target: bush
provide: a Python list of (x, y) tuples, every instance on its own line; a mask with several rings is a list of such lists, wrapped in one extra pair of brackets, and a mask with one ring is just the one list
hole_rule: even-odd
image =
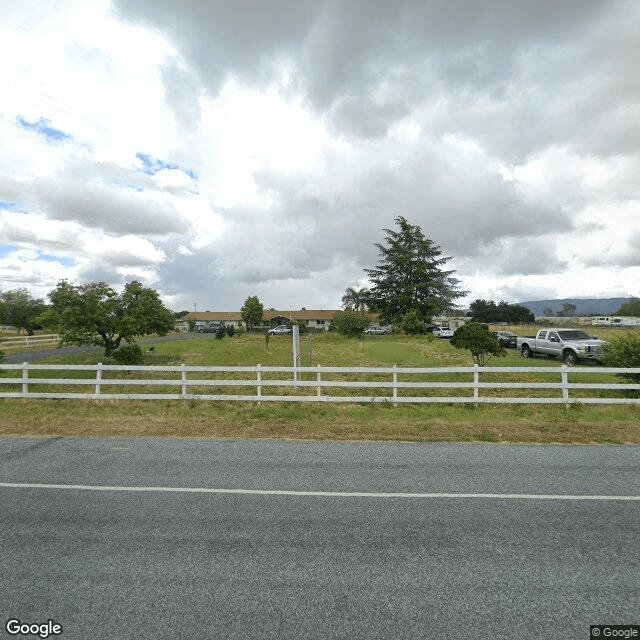
[(350, 309), (347, 309), (342, 311), (338, 311), (332, 320), (331, 327), (340, 334), (347, 337), (355, 337), (362, 334), (365, 328), (369, 327), (370, 321), (369, 316), (361, 312)]
[(226, 331), (226, 335), (231, 338), (235, 335), (235, 326), (232, 324), (225, 326)]
[(220, 340), (224, 338), (226, 334), (226, 330), (224, 325), (220, 325), (215, 335), (216, 339)]
[(236, 329), (235, 334), (236, 336), (240, 337), (246, 333), (246, 329), (241, 325)]
[(400, 321), (400, 328), (404, 333), (412, 336), (418, 334), (422, 334), (425, 332), (426, 324), (420, 313), (414, 309), (405, 314)]
[(474, 362), (480, 366), (484, 366), (492, 356), (504, 357), (506, 353), (505, 349), (500, 345), (489, 330), (488, 326), (484, 324), (470, 322), (461, 326), (455, 331), (454, 336), (450, 339), (450, 343), (455, 347), (459, 349), (467, 349), (471, 351)]
[(139, 365), (144, 363), (144, 356), (141, 347), (138, 345), (126, 345), (115, 350), (112, 354), (113, 359), (120, 365)]
[[(605, 345), (605, 353), (602, 360), (604, 365), (609, 367), (624, 368), (640, 368), (640, 335), (635, 332), (628, 332), (622, 335), (614, 337), (609, 343)], [(640, 373), (632, 373), (628, 374), (617, 374), (622, 378), (636, 383), (640, 383)], [(628, 394), (637, 397), (640, 393), (636, 390), (629, 390)]]
[(299, 335), (303, 335), (309, 333), (309, 330), (306, 324), (293, 321), (292, 324), (292, 328), (293, 326), (294, 325), (298, 325)]

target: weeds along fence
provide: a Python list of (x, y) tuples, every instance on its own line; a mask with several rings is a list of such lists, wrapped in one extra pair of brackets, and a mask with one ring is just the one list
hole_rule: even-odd
[(502, 403), (573, 404), (640, 404), (640, 384), (626, 381), (617, 374), (640, 375), (640, 368), (632, 369), (557, 366), (551, 367), (488, 367), (388, 368), (324, 367), (278, 367), (246, 366), (224, 367), (188, 366), (52, 365), (24, 363), (0, 365), (0, 398), (116, 400), (188, 400), (270, 402), (387, 403), (395, 405), (403, 403), (468, 403), (479, 404)]

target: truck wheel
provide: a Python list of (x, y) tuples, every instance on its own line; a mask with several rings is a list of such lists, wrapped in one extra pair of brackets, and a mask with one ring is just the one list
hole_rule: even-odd
[(526, 358), (530, 358), (534, 355), (528, 345), (523, 345), (521, 351), (523, 357)]
[(567, 365), (574, 365), (578, 363), (578, 358), (576, 354), (572, 351), (567, 350), (563, 354), (563, 362)]

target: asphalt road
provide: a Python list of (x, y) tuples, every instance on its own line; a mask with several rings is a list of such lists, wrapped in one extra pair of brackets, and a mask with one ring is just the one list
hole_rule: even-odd
[(587, 447), (426, 444), (355, 444), (141, 439), (5, 438), (0, 440), (0, 561), (3, 576), (0, 599), (3, 620), (60, 624), (65, 639), (264, 638), (284, 639), (433, 638), (589, 638), (589, 624), (640, 624), (640, 447)]

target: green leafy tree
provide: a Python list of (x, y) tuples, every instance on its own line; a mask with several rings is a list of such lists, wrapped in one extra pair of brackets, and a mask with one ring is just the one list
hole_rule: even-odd
[(506, 303), (504, 300), (497, 304), (493, 301), (488, 301), (481, 299), (477, 299), (469, 305), (470, 313), (473, 322), (484, 323), (506, 322), (511, 324), (528, 323), (535, 323), (535, 316), (529, 309), (520, 305)]
[(249, 331), (255, 326), (261, 323), (263, 319), (264, 308), (257, 296), (249, 296), (245, 301), (241, 309), (241, 316)]
[(379, 253), (379, 261), (375, 268), (365, 270), (373, 285), (370, 291), (370, 308), (376, 308), (388, 322), (395, 323), (409, 311), (416, 310), (425, 321), (436, 315), (449, 311), (455, 307), (455, 300), (466, 293), (457, 289), (459, 281), (453, 277), (454, 271), (442, 269), (452, 258), (442, 256), (442, 251), (433, 241), (425, 237), (419, 227), (412, 225), (403, 217), (399, 215), (395, 220), (399, 230), (386, 229), (385, 243), (375, 243)]
[(110, 356), (120, 345), (121, 341), (134, 342), (136, 337), (153, 333), (164, 336), (175, 327), (175, 316), (162, 304), (155, 290), (143, 287), (141, 283), (136, 281), (126, 284), (123, 292), (119, 294), (104, 282), (74, 285), (62, 280), (54, 291), (49, 293), (50, 306), (41, 317), (44, 324), (58, 330), (63, 344), (96, 345), (105, 347), (105, 356)]
[(450, 342), (453, 346), (459, 349), (467, 349), (471, 351), (474, 362), (480, 366), (484, 366), (492, 356), (502, 357), (506, 356), (506, 350), (500, 346), (490, 331), (487, 325), (473, 322), (469, 322), (459, 327), (455, 332)]
[(336, 313), (333, 318), (331, 323), (331, 327), (340, 334), (349, 337), (356, 337), (362, 334), (364, 330), (369, 326), (370, 322), (369, 316), (362, 312), (351, 309), (345, 309)]
[(399, 326), (404, 333), (411, 335), (423, 334), (425, 332), (426, 324), (420, 313), (414, 309), (405, 314), (401, 319)]
[(352, 309), (358, 311), (365, 311), (369, 310), (369, 305), (370, 291), (366, 288), (361, 288), (357, 289), (349, 286), (346, 290), (342, 298), (342, 303), (343, 309)]
[(640, 298), (632, 297), (627, 302), (623, 303), (615, 314), (615, 315), (620, 316), (629, 316), (640, 317)]
[(34, 299), (26, 289), (15, 289), (0, 294), (0, 322), (17, 327), (19, 329), (24, 329), (28, 335), (33, 335), (35, 330), (42, 326), (37, 319), (44, 311), (46, 307), (44, 301), (40, 299)]

